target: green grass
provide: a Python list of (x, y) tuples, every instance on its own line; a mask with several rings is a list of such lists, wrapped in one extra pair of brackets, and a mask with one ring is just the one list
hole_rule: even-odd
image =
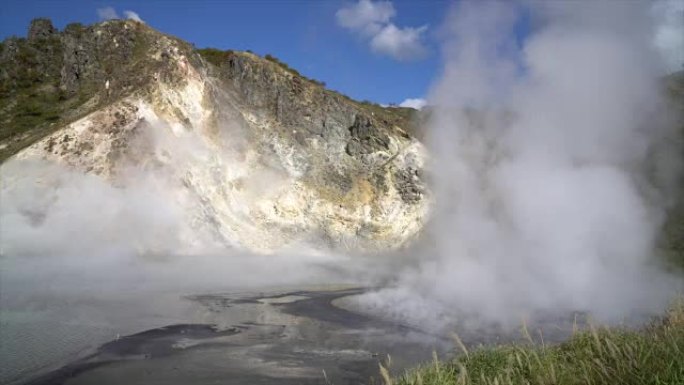
[(296, 76), (320, 86), (324, 87), (326, 86), (325, 82), (320, 81), (315, 79), (309, 78), (301, 74), (295, 69), (291, 67), (286, 63), (281, 61), (277, 58), (267, 53), (263, 58), (279, 66), (288, 72)]
[(5, 143), (5, 147), (0, 150), (0, 162), (19, 149), (27, 145), (37, 137), (36, 133), (44, 131), (48, 127), (59, 120), (62, 111), (67, 105), (66, 101), (67, 95), (58, 88), (62, 63), (62, 47), (58, 38), (51, 37), (30, 42), (25, 39), (16, 39), (17, 52), (11, 63), (3, 63), (3, 69), (6, 76), (0, 79), (0, 142)]
[[(148, 54), (158, 35), (137, 24), (120, 47), (113, 43), (114, 39), (104, 38), (99, 40), (95, 37), (95, 28), (99, 28), (111, 37), (124, 33), (126, 21), (117, 21), (98, 27), (87, 27), (77, 23), (69, 24), (62, 34), (40, 39), (13, 38), (4, 42), (0, 49), (6, 50), (9, 43), (16, 47), (16, 54), (1, 58), (0, 69), (0, 163), (22, 149), (34, 143), (57, 129), (146, 84), (153, 74), (161, 72), (165, 62), (156, 60)], [(68, 88), (63, 79), (65, 36), (76, 40), (76, 44), (84, 47), (80, 55), (87, 55), (90, 65), (79, 73), (77, 81)], [(103, 79), (113, 79), (112, 86), (105, 92)]]
[(638, 332), (615, 328), (600, 328), (576, 333), (570, 340), (562, 344), (553, 346), (523, 345), (512, 345), (484, 348), (469, 352), (463, 347), (463, 354), (453, 361), (441, 362), (436, 359), (431, 363), (411, 371), (393, 381), (385, 374), (385, 384), (414, 385), (444, 385), (448, 384), (477, 385), (507, 385), (518, 384), (541, 385), (573, 385), (577, 384), (610, 385), (684, 385), (684, 303), (680, 300), (663, 319)]
[(218, 67), (226, 63), (230, 56), (234, 52), (231, 50), (221, 50), (213, 48), (204, 48), (200, 49), (196, 49), (197, 52), (209, 62), (214, 65)]

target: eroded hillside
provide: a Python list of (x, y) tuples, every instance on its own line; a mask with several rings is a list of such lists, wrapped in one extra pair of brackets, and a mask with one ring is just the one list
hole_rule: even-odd
[[(422, 176), (427, 151), (412, 135), (413, 110), (356, 102), (305, 77), (271, 57), (265, 58), (246, 52), (196, 50), (190, 45), (134, 21), (113, 20), (86, 27), (75, 23), (59, 32), (46, 19), (33, 21), (26, 39), (12, 38), (3, 42), (0, 57), (0, 106), (3, 188), (7, 191), (42, 181), (21, 171), (25, 164), (46, 164), (66, 172), (98, 177), (117, 189), (139, 189), (143, 179), (147, 192), (179, 208), (181, 219), (173, 229), (181, 243), (172, 247), (191, 250), (212, 246), (244, 248), (262, 252), (291, 247), (364, 250), (369, 251), (401, 247), (419, 232), (427, 216), (430, 198)], [(166, 252), (166, 243), (158, 241), (140, 241), (139, 250), (144, 253)], [(26, 215), (26, 222), (49, 216), (49, 205), (41, 215)]]

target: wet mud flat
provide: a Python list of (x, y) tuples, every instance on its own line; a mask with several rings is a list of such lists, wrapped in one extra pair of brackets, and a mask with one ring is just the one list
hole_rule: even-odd
[[(100, 346), (83, 357), (32, 379), (15, 383), (35, 385), (130, 384), (264, 384), (332, 384), (336, 385), (379, 384), (379, 363), (386, 366), (389, 355), (391, 374), (400, 375), (407, 369), (431, 360), (435, 353), (442, 359), (453, 357), (457, 353), (452, 334), (448, 330), (457, 331), (461, 340), (469, 347), (533, 340), (537, 343), (556, 343), (565, 340), (577, 329), (587, 328), (587, 314), (575, 313), (560, 317), (556, 314), (536, 314), (534, 322), (514, 328), (501, 327), (461, 316), (462, 323), (441, 333), (434, 333), (415, 326), (395, 322), (350, 306), (338, 306), (346, 301), (373, 290), (368, 288), (346, 288), (254, 293), (223, 293), (186, 296), (186, 300), (203, 310), (200, 319), (208, 322), (172, 324), (117, 338)], [(643, 324), (647, 318), (636, 320), (632, 326)]]
[(355, 288), (329, 291), (295, 291), (263, 295), (212, 294), (189, 296), (188, 300), (198, 302), (215, 322), (203, 324), (175, 324), (120, 337), (101, 346), (86, 356), (24, 383), (33, 385), (116, 384), (358, 384), (379, 383), (379, 363), (385, 363), (389, 354), (393, 373), (401, 373), (404, 369), (430, 359), (435, 351), (441, 356), (448, 355), (452, 347), (451, 340), (415, 328), (337, 307), (332, 302), (340, 298), (364, 293), (368, 289)]

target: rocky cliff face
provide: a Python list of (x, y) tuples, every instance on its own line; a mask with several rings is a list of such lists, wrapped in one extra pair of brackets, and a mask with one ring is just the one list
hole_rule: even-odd
[[(416, 236), (428, 216), (430, 197), (422, 175), (427, 151), (411, 133), (411, 111), (356, 102), (304, 77), (273, 58), (263, 58), (247, 52), (195, 50), (188, 44), (134, 21), (110, 21), (90, 26), (72, 25), (58, 33), (46, 19), (33, 22), (27, 39), (9, 39), (2, 43), (0, 58), (0, 112), (3, 190), (9, 191), (22, 181), (21, 164), (39, 164), (97, 177), (122, 190), (136, 186), (143, 180), (154, 186), (149, 192), (181, 209), (183, 225), (175, 229), (182, 248), (190, 250), (210, 245), (268, 252), (290, 247), (376, 251), (401, 247)], [(145, 244), (140, 251), (149, 252), (164, 245)]]

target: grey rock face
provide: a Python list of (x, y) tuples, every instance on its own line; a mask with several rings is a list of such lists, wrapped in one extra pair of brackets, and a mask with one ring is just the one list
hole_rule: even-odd
[(32, 40), (43, 39), (49, 37), (57, 32), (57, 31), (52, 24), (51, 20), (43, 18), (39, 18), (31, 21), (30, 27), (28, 33), (28, 39), (32, 41)]
[(138, 34), (133, 26), (112, 21), (112, 24), (96, 31), (91, 27), (85, 27), (75, 24), (69, 25), (61, 35), (61, 41), (63, 53), (63, 64), (60, 76), (60, 87), (74, 93), (82, 87), (87, 86), (95, 82), (103, 83), (109, 77), (120, 77), (117, 73), (119, 69), (129, 66), (133, 57), (136, 44), (143, 45), (142, 36), (138, 37)]
[(404, 169), (399, 169), (394, 172), (394, 176), (395, 186), (404, 202), (411, 204), (417, 203), (422, 199), (426, 189), (424, 184), (420, 178), (421, 174), (420, 170), (412, 167), (409, 167)]
[[(361, 179), (368, 183), (374, 193), (381, 194), (389, 193), (389, 188), (397, 191), (403, 202), (410, 204), (421, 202), (425, 193), (425, 184), (421, 179), (418, 164), (411, 164), (411, 170), (406, 170), (401, 162), (395, 167), (388, 167), (413, 139), (406, 132), (406, 126), (410, 121), (397, 118), (392, 110), (353, 101), (339, 94), (326, 90), (319, 85), (280, 66), (247, 53), (230, 53), (219, 67), (220, 75), (227, 82), (229, 87), (237, 91), (239, 98), (262, 118), (276, 123), (272, 128), (277, 130), (280, 140), (287, 142), (299, 149), (305, 157), (315, 159), (303, 177), (315, 184), (322, 184), (333, 190), (337, 199), (349, 193), (355, 180)], [(319, 148), (313, 143), (323, 143), (325, 147)], [(399, 168), (397, 172), (387, 172), (393, 168)]]
[(361, 115), (357, 115), (352, 126), (349, 129), (351, 137), (346, 147), (346, 152), (352, 156), (357, 156), (361, 154), (370, 154), (379, 151), (388, 150), (390, 141), (388, 135), (382, 130), (373, 124), (373, 123), (368, 117)]
[(352, 154), (367, 154), (380, 150), (388, 150), (388, 134), (401, 135), (393, 126), (407, 126), (412, 121), (398, 116), (389, 109), (384, 109), (378, 106), (364, 105), (337, 93), (331, 91), (289, 69), (283, 69), (279, 64), (267, 61), (247, 53), (235, 53), (230, 55), (220, 68), (222, 75), (240, 95), (246, 103), (265, 114), (271, 114), (283, 126), (296, 127), (300, 143), (306, 137), (318, 137), (325, 140), (342, 138), (355, 141), (350, 145)]

